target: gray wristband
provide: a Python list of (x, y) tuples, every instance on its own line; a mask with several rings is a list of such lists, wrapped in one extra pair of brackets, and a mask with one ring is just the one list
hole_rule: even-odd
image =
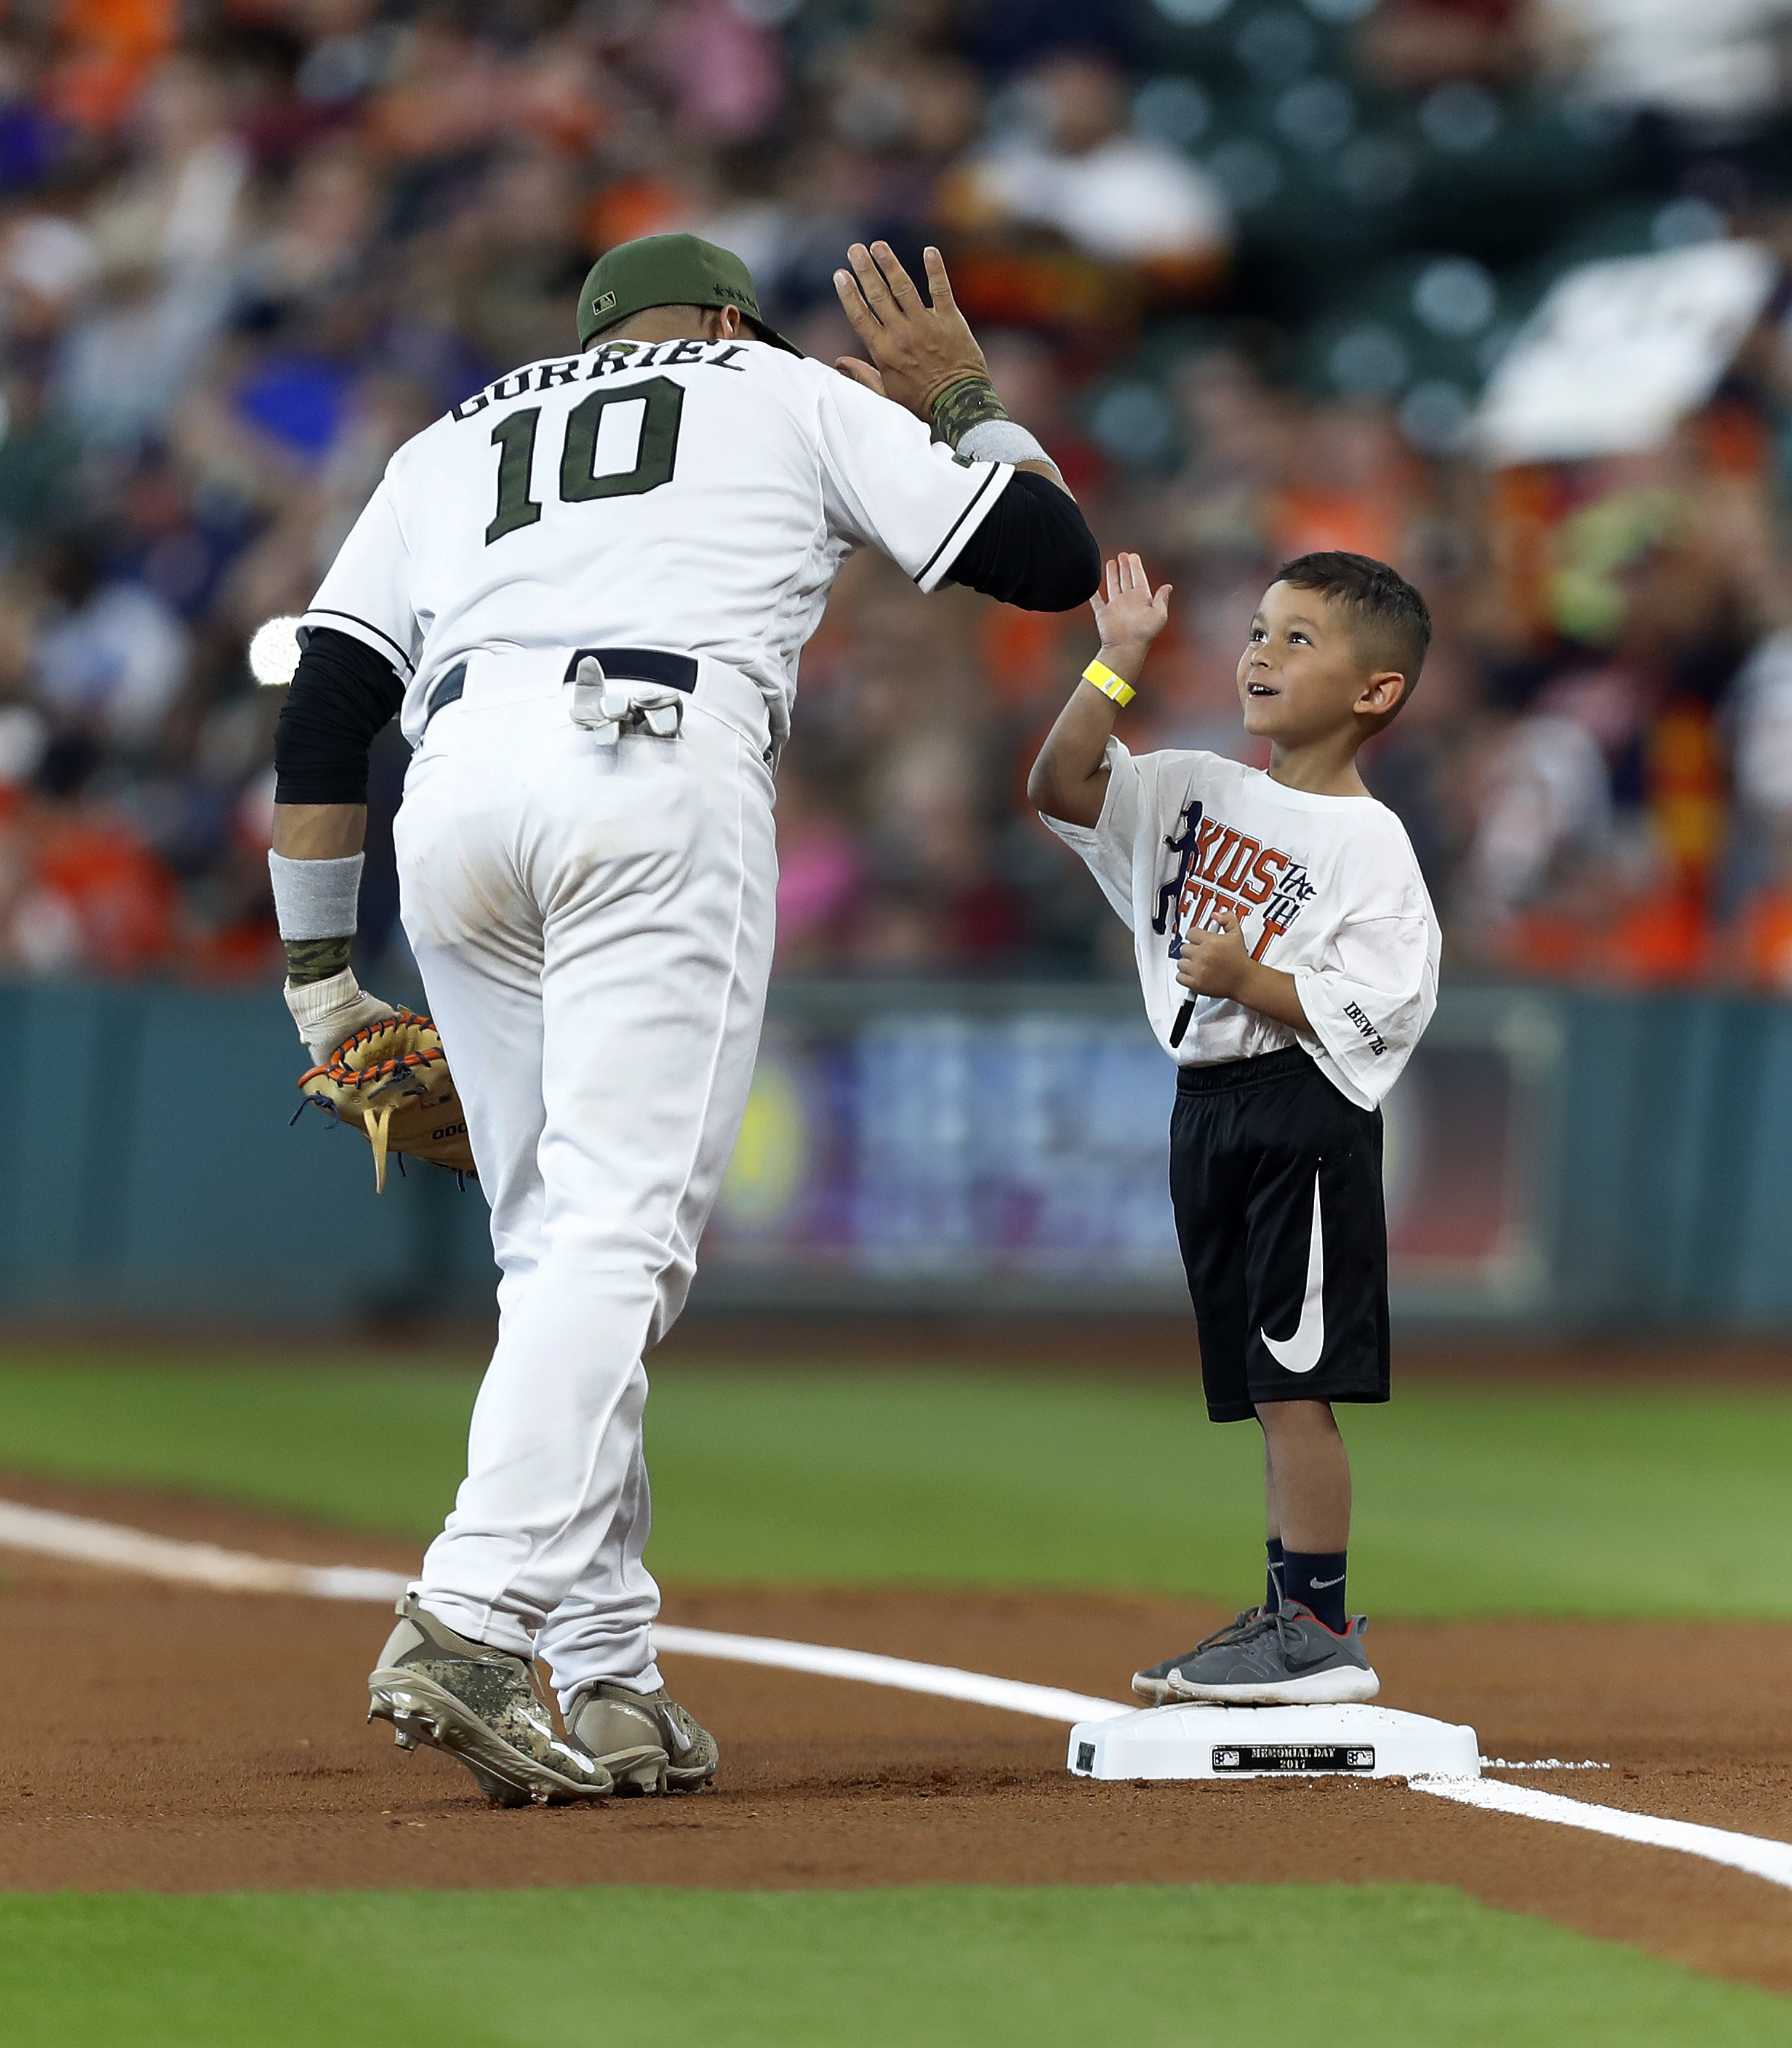
[(270, 851), (268, 861), (280, 937), (289, 942), (352, 936), (357, 931), (359, 890), (364, 864), (364, 854), (332, 859), (291, 859)]
[(957, 444), (955, 453), (975, 460), (1014, 463), (1033, 461), (1051, 462), (1049, 455), (1028, 429), (1012, 419), (993, 419), (981, 422), (966, 431)]

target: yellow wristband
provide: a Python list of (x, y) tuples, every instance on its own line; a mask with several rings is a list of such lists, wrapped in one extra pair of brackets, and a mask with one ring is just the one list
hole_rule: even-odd
[(1082, 679), (1123, 708), (1132, 702), (1136, 694), (1135, 689), (1104, 663), (1093, 659), (1082, 673)]

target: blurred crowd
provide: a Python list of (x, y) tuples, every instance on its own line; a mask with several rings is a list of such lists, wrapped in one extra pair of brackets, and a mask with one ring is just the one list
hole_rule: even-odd
[[(1469, 431), (1477, 387), (1553, 262), (1737, 236), (1792, 254), (1791, 0), (1104, 0), (505, 0), (479, 7), (364, 0), (37, 0), (0, 19), (0, 972), (229, 978), (278, 972), (265, 872), (277, 693), (253, 686), (243, 649), (262, 619), (300, 611), (396, 443), (504, 368), (571, 347), (574, 291), (596, 253), (634, 234), (690, 227), (742, 253), (776, 322), (824, 360), (851, 347), (828, 280), (850, 239), (939, 240), (1008, 406), (1052, 448), (1106, 546), (1135, 548), (1176, 587), (1173, 628), (1127, 721), (1132, 744), (1243, 749), (1231, 674), (1247, 620), (1277, 560), (1316, 547), (1387, 556), (1426, 589), (1440, 628), (1423, 687), (1365, 767), (1409, 825), (1442, 910), (1454, 971), (1792, 988), (1792, 353), (1777, 292), (1711, 397), (1644, 450), (1569, 462), (1489, 465)], [(1087, 614), (1052, 620), (913, 588), (869, 559), (851, 564), (809, 655), (780, 787), (782, 962), (794, 972), (1080, 973), (1119, 954), (1095, 891), (1025, 811), (1026, 762), (1093, 645)], [(404, 758), (393, 733), (377, 750), (363, 970), (395, 937), (388, 829)]]

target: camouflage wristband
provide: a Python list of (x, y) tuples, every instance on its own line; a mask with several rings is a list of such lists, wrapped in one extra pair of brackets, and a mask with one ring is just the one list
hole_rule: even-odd
[(348, 967), (352, 946), (352, 936), (284, 941), (288, 980), (294, 987), (328, 980)]
[(1010, 418), (987, 375), (970, 375), (948, 384), (930, 403), (933, 439), (944, 442), (956, 451), (964, 435), (980, 424)]

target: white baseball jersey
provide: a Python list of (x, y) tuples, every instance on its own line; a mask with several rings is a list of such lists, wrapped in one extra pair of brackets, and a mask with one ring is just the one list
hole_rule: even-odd
[[(927, 591), (943, 578), (1013, 475), (1009, 466), (959, 462), (909, 414), (824, 367), (757, 341), (617, 342), (524, 367), (475, 394), (399, 450), (305, 616), (387, 656), (407, 681), (404, 728), (416, 747), (394, 831), (404, 926), (457, 1077), (502, 1276), (499, 1341), (473, 1414), (467, 1477), (415, 1588), (428, 1611), (478, 1639), (549, 1662), (565, 1709), (582, 1686), (608, 1679), (651, 1692), (660, 1682), (650, 1634), (659, 1594), (643, 1559), (651, 1516), (642, 1433), (647, 1354), (681, 1313), (704, 1227), (745, 1112), (772, 958), (777, 874), (769, 742), (787, 732), (799, 658), (844, 557), (861, 542), (882, 548)], [(563, 679), (572, 652), (618, 646), (693, 655), (700, 671), (675, 736), (585, 722)], [(471, 656), (465, 687), (429, 715), (433, 684)]]
[[(1087, 862), (1108, 901), (1135, 935), (1135, 956), (1152, 1029), (1181, 1065), (1238, 1060), (1299, 1043), (1342, 1094), (1363, 1108), (1375, 1108), (1393, 1084), (1435, 1010), (1441, 942), (1437, 919), (1407, 834), (1397, 815), (1373, 798), (1326, 796), (1287, 788), (1259, 770), (1205, 752), (1167, 751), (1135, 756), (1117, 739), (1108, 740), (1110, 780), (1101, 816), (1093, 830), (1046, 817), (1044, 821)], [(1239, 915), (1244, 943), (1254, 957), (1293, 976), (1312, 1030), (1302, 1034), (1230, 998), (1197, 997), (1182, 1044), (1170, 1047), (1172, 1029), (1189, 992), (1174, 979), (1183, 936), (1197, 929), (1218, 929), (1220, 910)]]
[(475, 394), (398, 449), (302, 621), (350, 634), (390, 659), (409, 686), (402, 719), (407, 738), (419, 740), (431, 678), (471, 652), (638, 645), (713, 657), (749, 676), (766, 699), (774, 736), (787, 734), (800, 652), (819, 622), (834, 575), (857, 544), (881, 548), (926, 591), (937, 587), (1007, 484), (1012, 466), (959, 460), (907, 411), (820, 365), (755, 340), (618, 342), (522, 367)]

